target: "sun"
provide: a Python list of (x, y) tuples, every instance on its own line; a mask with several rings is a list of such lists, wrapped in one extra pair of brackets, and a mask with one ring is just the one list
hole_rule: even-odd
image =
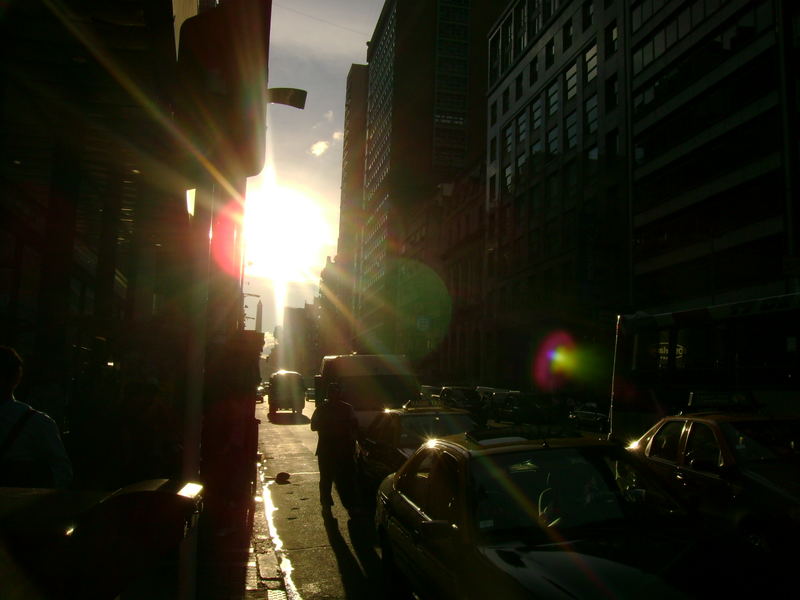
[(269, 279), (276, 286), (284, 286), (290, 283), (316, 283), (325, 258), (325, 253), (334, 243), (331, 225), (326, 222), (319, 201), (295, 188), (280, 186), (268, 178), (262, 177), (248, 181), (244, 221), (244, 251), (247, 276)]

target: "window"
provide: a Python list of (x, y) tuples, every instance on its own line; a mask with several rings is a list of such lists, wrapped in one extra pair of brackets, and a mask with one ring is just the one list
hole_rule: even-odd
[(504, 171), (504, 187), (508, 192), (512, 191), (513, 185), (513, 179), (514, 167), (513, 163), (510, 163), (505, 166)]
[(592, 24), (594, 15), (594, 4), (593, 0), (588, 0), (583, 3), (582, 8), (582, 27), (584, 31), (589, 28)]
[(607, 111), (615, 108), (618, 104), (619, 84), (617, 75), (615, 74), (608, 78), (605, 82), (605, 103)]
[(534, 85), (538, 80), (538, 56), (532, 59), (529, 65), (529, 85)]
[(507, 87), (502, 93), (502, 113), (504, 114), (508, 111), (509, 107), (509, 103), (510, 97), (509, 90)]
[(573, 111), (565, 118), (565, 127), (566, 149), (573, 149), (577, 144), (577, 115), (575, 111)]
[(549, 131), (547, 135), (547, 152), (552, 155), (559, 152), (559, 132), (558, 127), (555, 127)]
[(595, 43), (584, 53), (585, 73), (586, 81), (587, 83), (596, 78), (598, 66), (597, 53), (597, 44)]
[(542, 124), (542, 99), (538, 98), (531, 106), (531, 130), (536, 130), (540, 128)]
[(517, 146), (518, 149), (522, 149), (526, 147), (528, 128), (528, 116), (527, 111), (524, 111), (518, 115), (516, 120)]
[(521, 180), (525, 178), (525, 166), (527, 159), (527, 154), (523, 153), (523, 154), (518, 155), (516, 162), (516, 171), (518, 180)]
[(497, 138), (493, 137), (490, 141), (490, 148), (489, 153), (490, 157), (490, 161), (493, 162), (497, 160)]
[(496, 101), (491, 104), (490, 109), (490, 125), (495, 125), (497, 122), (497, 103)]
[(530, 150), (531, 154), (531, 173), (536, 173), (541, 165), (542, 151), (542, 141), (538, 139), (532, 142)]
[(501, 72), (505, 72), (509, 67), (512, 61), (513, 37), (513, 21), (510, 15), (502, 25), (501, 36), (502, 34), (501, 45)]
[(496, 81), (499, 76), (500, 68), (500, 34), (495, 34), (490, 41), (489, 48), (489, 81), (491, 85)]
[(414, 458), (413, 462), (405, 472), (403, 476), (398, 483), (398, 490), (412, 502), (419, 507), (423, 507), (427, 502), (430, 483), (430, 476), (433, 470), (436, 460), (436, 452), (431, 450), (418, 453)]
[(565, 74), (565, 80), (566, 100), (569, 100), (575, 96), (577, 91), (577, 63), (573, 63), (567, 70)]
[(521, 73), (516, 76), (515, 81), (515, 100), (519, 100), (523, 94), (523, 74)]
[(505, 159), (512, 154), (513, 142), (513, 129), (512, 125), (509, 125), (504, 128), (503, 133), (504, 146), (503, 147), (503, 159)]
[(553, 39), (547, 42), (545, 49), (545, 68), (550, 68), (554, 64), (555, 58), (555, 48)]
[(567, 50), (572, 44), (574, 35), (573, 28), (572, 20), (568, 19), (565, 23), (562, 28), (562, 46), (563, 50)]
[(652, 458), (656, 458), (672, 462), (677, 462), (679, 442), (683, 429), (684, 421), (668, 421), (655, 435), (651, 443), (648, 455)]
[(548, 109), (548, 115), (553, 115), (558, 112), (559, 106), (559, 82), (555, 81), (548, 89), (547, 95)]
[(710, 467), (718, 467), (722, 465), (722, 456), (719, 445), (712, 429), (703, 423), (695, 422), (692, 424), (685, 451), (686, 455), (686, 462), (692, 469), (704, 470)]
[(618, 27), (616, 21), (614, 21), (606, 28), (605, 35), (605, 53), (606, 57), (613, 55), (618, 49), (619, 40)]
[(523, 1), (518, 3), (515, 9), (515, 21), (514, 25), (515, 29), (515, 56), (519, 56), (526, 47), (528, 43), (527, 14), (528, 7), (527, 2)]
[(595, 94), (588, 98), (585, 102), (584, 110), (586, 129), (587, 133), (594, 133), (598, 127), (598, 110), (597, 95)]

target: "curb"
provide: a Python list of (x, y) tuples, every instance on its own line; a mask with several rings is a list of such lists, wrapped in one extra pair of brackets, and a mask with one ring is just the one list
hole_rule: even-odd
[(248, 565), (246, 599), (286, 600), (288, 597), (283, 573), (274, 546), (272, 535), (265, 512), (262, 459), (259, 454), (258, 464), (255, 511), (253, 519), (253, 531), (250, 550), (251, 558)]

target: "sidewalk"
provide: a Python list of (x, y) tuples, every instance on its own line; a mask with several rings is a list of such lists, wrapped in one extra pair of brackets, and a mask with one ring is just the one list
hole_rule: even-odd
[(266, 513), (267, 505), (264, 494), (265, 490), (264, 483), (265, 476), (262, 462), (259, 462), (259, 476), (257, 482), (256, 498), (250, 554), (243, 598), (247, 600), (284, 600), (293, 598), (287, 591), (286, 586), (279, 562), (279, 557), (274, 546), (273, 535), (270, 529)]

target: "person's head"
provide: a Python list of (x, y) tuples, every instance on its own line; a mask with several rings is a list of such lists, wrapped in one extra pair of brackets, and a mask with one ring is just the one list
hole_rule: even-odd
[(0, 396), (5, 397), (11, 395), (21, 380), (23, 363), (19, 355), (13, 348), (5, 346), (0, 346)]
[(331, 383), (328, 388), (327, 400), (330, 402), (340, 401), (342, 399), (341, 388), (340, 383)]

